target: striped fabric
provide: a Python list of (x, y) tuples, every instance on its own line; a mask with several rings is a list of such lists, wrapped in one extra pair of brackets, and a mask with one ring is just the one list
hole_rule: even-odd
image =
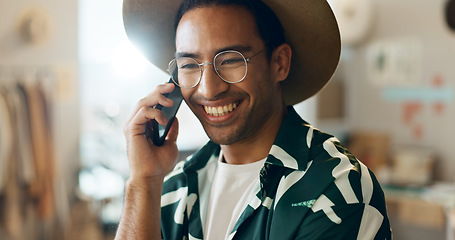
[[(342, 146), (336, 138), (314, 128), (300, 118), (293, 108), (289, 107), (288, 112), (257, 180), (257, 187), (250, 193), (249, 204), (244, 210), (228, 239), (268, 239), (273, 240), (304, 239), (391, 239), (391, 232), (386, 210), (384, 194), (373, 173)], [(203, 239), (203, 229), (207, 204), (214, 172), (205, 167), (219, 160), (220, 145), (210, 142), (186, 161), (178, 164), (173, 172), (167, 177), (163, 187), (162, 206), (162, 236), (164, 240)]]

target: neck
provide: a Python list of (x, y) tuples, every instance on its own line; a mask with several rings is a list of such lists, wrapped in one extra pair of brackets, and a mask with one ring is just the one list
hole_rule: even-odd
[(287, 112), (286, 107), (283, 107), (282, 114), (276, 114), (270, 117), (270, 121), (263, 125), (263, 126), (258, 133), (251, 137), (235, 143), (230, 145), (221, 145), (221, 149), (223, 150), (224, 161), (229, 164), (246, 164), (255, 162), (263, 159), (267, 157), (270, 150), (273, 144), (282, 122), (284, 117)]

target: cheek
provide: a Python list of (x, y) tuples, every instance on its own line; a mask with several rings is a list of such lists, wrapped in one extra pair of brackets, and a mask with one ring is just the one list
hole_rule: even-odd
[(283, 103), (282, 100), (282, 96), (279, 84), (273, 82), (270, 77), (265, 77), (261, 83), (257, 85), (254, 91), (254, 103), (255, 107), (253, 108), (258, 108), (263, 109), (265, 106), (269, 111), (274, 112), (275, 109), (279, 109)]
[(245, 85), (246, 83), (245, 89), (249, 89), (249, 93), (255, 97), (253, 98), (260, 98), (262, 99), (272, 97), (274, 96), (272, 95), (276, 95), (277, 83), (273, 81), (273, 80), (272, 76), (270, 76), (268, 71), (260, 69), (262, 71), (258, 71), (253, 74), (253, 72), (252, 71), (249, 79), (245, 79)]
[(190, 106), (190, 109), (194, 111), (193, 107), (191, 103), (191, 97), (194, 91), (194, 89), (182, 89), (182, 95), (186, 104), (187, 104), (189, 108)]
[(185, 101), (188, 102), (189, 102), (189, 100), (194, 91), (194, 88), (190, 89), (181, 89), (182, 95), (183, 96)]

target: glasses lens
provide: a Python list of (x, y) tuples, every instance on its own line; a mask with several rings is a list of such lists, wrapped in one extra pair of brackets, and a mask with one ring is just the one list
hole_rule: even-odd
[(234, 51), (227, 51), (221, 53), (215, 57), (214, 62), (216, 70), (221, 78), (228, 82), (232, 83), (236, 83), (241, 81), (245, 78), (247, 71), (246, 59), (244, 57), (241, 53)]
[(170, 61), (168, 71), (172, 78), (175, 83), (182, 88), (191, 88), (195, 86), (199, 81), (201, 74), (201, 70), (198, 63), (194, 59), (185, 57), (181, 57)]

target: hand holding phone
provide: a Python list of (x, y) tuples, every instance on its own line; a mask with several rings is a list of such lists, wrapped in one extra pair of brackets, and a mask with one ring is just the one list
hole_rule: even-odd
[(151, 139), (156, 146), (162, 146), (168, 133), (171, 126), (175, 118), (175, 116), (182, 102), (183, 98), (180, 87), (175, 84), (171, 78), (168, 83), (172, 83), (176, 86), (173, 91), (169, 93), (163, 94), (166, 97), (174, 101), (174, 105), (168, 108), (159, 104), (154, 108), (161, 110), (164, 116), (168, 121), (165, 126), (160, 124), (154, 119), (146, 123), (145, 134), (148, 139)]

